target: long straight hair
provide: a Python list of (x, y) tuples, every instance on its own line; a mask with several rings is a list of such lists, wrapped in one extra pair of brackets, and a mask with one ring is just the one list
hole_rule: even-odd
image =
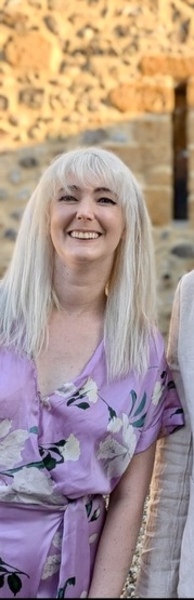
[(149, 339), (156, 323), (156, 288), (155, 257), (151, 222), (142, 192), (134, 176), (130, 170), (116, 154), (98, 147), (88, 147), (75, 149), (57, 156), (43, 173), (25, 208), (9, 266), (0, 283), (0, 344), (14, 347), (18, 351), (35, 358), (48, 343), (48, 320), (53, 307), (59, 305), (53, 285), (53, 263), (54, 253), (49, 230), (51, 200), (60, 188), (67, 186), (67, 178), (70, 174), (74, 176), (79, 184), (106, 187), (114, 191), (122, 208), (125, 221), (125, 236), (120, 240), (116, 253), (110, 280), (108, 284), (108, 291), (104, 323), (104, 343), (106, 356), (108, 379), (126, 375), (133, 368), (139, 373), (145, 371), (148, 363)]

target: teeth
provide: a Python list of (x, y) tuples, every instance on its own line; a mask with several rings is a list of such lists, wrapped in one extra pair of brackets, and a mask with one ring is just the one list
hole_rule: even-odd
[(76, 231), (72, 231), (70, 235), (72, 236), (70, 237), (81, 239), (95, 239), (99, 237), (99, 234), (95, 232), (86, 232)]

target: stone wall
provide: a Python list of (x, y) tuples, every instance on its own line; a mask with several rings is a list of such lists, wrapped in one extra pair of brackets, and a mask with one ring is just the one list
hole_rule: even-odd
[[(0, 32), (1, 54), (1, 91), (0, 98), (2, 139), (7, 146), (41, 141), (47, 137), (74, 134), (89, 127), (96, 127), (128, 119), (146, 112), (157, 114), (169, 114), (173, 109), (173, 90), (176, 80), (192, 78), (194, 74), (194, 25), (192, 0), (138, 0), (71, 0), (3, 0), (0, 14), (1, 28)], [(189, 93), (190, 101), (193, 105), (193, 94)]]
[(194, 223), (194, 10), (192, 0), (106, 0), (6, 0), (2, 0), (0, 14), (0, 150), (5, 153), (15, 148), (33, 145), (47, 140), (72, 138), (76, 144), (80, 133), (88, 132), (85, 143), (96, 138), (119, 153), (140, 179), (154, 225), (166, 225), (173, 217), (173, 192), (172, 187), (173, 165), (172, 118), (175, 102), (175, 90), (180, 81), (186, 82), (188, 144), (187, 148), (189, 165), (188, 188), (189, 219)]
[[(90, 139), (87, 131), (76, 138), (70, 137), (66, 142), (61, 140), (52, 140), (26, 147), (22, 147), (2, 154), (1, 159), (0, 206), (0, 278), (9, 264), (14, 247), (14, 244), (23, 210), (30, 195), (38, 181), (41, 174), (55, 156), (60, 154), (76, 145), (85, 144), (91, 141), (103, 143), (100, 139), (101, 131), (97, 130), (89, 133), (94, 138)], [(160, 329), (166, 340), (167, 336), (174, 292), (180, 278), (184, 273), (194, 268), (194, 234), (192, 224), (187, 222), (174, 222), (164, 226), (153, 226), (153, 232), (156, 258), (158, 299), (158, 313)]]

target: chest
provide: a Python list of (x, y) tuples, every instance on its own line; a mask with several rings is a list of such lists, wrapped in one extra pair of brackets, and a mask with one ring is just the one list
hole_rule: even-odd
[(36, 360), (37, 375), (39, 391), (44, 396), (61, 387), (64, 383), (71, 382), (81, 373), (91, 358), (100, 342), (102, 333), (102, 327), (84, 327), (84, 323), (77, 325), (72, 323), (72, 327), (58, 324), (52, 325), (49, 334), (49, 343), (46, 351), (42, 352)]

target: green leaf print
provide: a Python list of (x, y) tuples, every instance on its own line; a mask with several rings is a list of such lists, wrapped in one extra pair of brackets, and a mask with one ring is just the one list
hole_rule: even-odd
[(13, 594), (15, 597), (22, 587), (22, 583), (21, 576), (23, 575), (29, 578), (29, 575), (12, 566), (5, 562), (0, 557), (0, 572), (2, 573), (0, 576), (0, 589), (4, 586), (6, 582), (6, 577), (7, 579), (7, 586), (8, 584), (10, 590)]
[(89, 518), (92, 510), (92, 508), (93, 504), (91, 499), (86, 505), (87, 518), (88, 516)]
[(99, 505), (93, 512), (93, 502), (91, 498), (88, 503), (87, 501), (86, 507), (85, 505), (88, 520), (89, 522), (96, 521), (99, 517), (101, 511)]
[[(85, 410), (86, 409), (90, 408), (90, 404), (89, 403), (84, 401), (85, 402), (81, 402), (78, 404), (76, 404), (74, 405)], [(72, 398), (68, 401), (67, 402), (67, 406), (70, 406), (74, 402), (78, 400), (78, 398)], [(82, 396), (80, 395), (79, 399), (84, 396)]]
[(183, 409), (182, 408), (178, 408), (173, 412), (175, 413), (172, 413), (177, 415), (178, 414), (182, 414), (183, 413)]
[(131, 390), (130, 392), (132, 400), (132, 407), (130, 413), (134, 410), (133, 409), (135, 403), (137, 399), (137, 392), (136, 394), (135, 390)]
[(143, 427), (146, 415), (146, 413), (144, 413), (140, 419), (134, 422), (133, 423), (133, 427), (139, 428)]
[(72, 578), (67, 579), (63, 587), (58, 589), (57, 596), (55, 597), (60, 598), (64, 598), (65, 596), (65, 592), (68, 585), (72, 585), (75, 586), (76, 582), (76, 577), (70, 577)]
[(18, 592), (19, 592), (22, 586), (22, 583), (20, 577), (15, 573), (11, 573), (13, 574), (8, 575), (7, 582), (11, 592), (12, 592), (15, 597)]
[[(47, 470), (50, 471), (55, 468), (56, 464), (56, 459), (52, 458), (49, 452), (43, 459), (44, 464)], [(58, 462), (62, 462), (64, 461), (60, 461)]]
[(146, 397), (146, 393), (144, 393), (143, 397), (139, 405), (134, 414), (134, 416), (136, 416), (141, 413), (145, 405), (147, 396)]
[(108, 405), (108, 410), (110, 418), (110, 420), (117, 416), (115, 410), (113, 409)]
[(171, 380), (169, 381), (167, 386), (168, 390), (176, 388), (175, 387), (175, 383)]
[(95, 521), (99, 518), (99, 508), (97, 508), (94, 512), (90, 520), (90, 522)]
[[(67, 399), (67, 406), (69, 406), (75, 402), (78, 401), (83, 400), (81, 399), (85, 397), (85, 395), (84, 394), (80, 392), (76, 392), (68, 401)], [(89, 408), (89, 403), (88, 406)]]
[(76, 406), (85, 410), (91, 407), (90, 406), (87, 402), (80, 402), (82, 403), (76, 404)]

